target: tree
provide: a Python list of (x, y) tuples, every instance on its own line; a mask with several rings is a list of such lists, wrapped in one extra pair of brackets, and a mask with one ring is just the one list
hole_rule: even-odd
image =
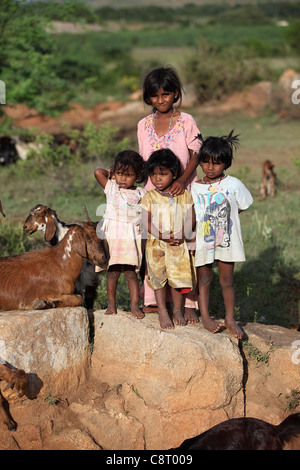
[(287, 28), (286, 33), (287, 41), (290, 46), (297, 52), (299, 53), (300, 37), (300, 20), (297, 20), (294, 22)]
[(41, 111), (52, 114), (54, 110), (63, 109), (71, 98), (66, 80), (62, 79), (56, 74), (54, 66), (55, 54), (55, 42), (47, 30), (49, 25), (47, 20), (27, 8), (23, 0), (17, 2), (13, 0), (2, 0), (0, 12), (0, 79), (4, 81), (6, 86), (6, 103), (24, 103)]

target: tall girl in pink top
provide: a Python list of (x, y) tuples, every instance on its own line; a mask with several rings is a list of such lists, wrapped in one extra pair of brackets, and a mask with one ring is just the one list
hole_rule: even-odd
[[(181, 177), (176, 180), (170, 189), (170, 193), (174, 196), (182, 195), (185, 189), (190, 190), (192, 182), (197, 181), (197, 157), (201, 144), (196, 137), (200, 132), (193, 117), (187, 113), (178, 110), (182, 100), (183, 87), (176, 71), (171, 67), (161, 67), (151, 71), (145, 78), (143, 88), (143, 98), (145, 103), (153, 107), (153, 113), (139, 121), (137, 133), (140, 154), (146, 162), (154, 151), (165, 148), (171, 149), (180, 160), (182, 171)], [(185, 305), (185, 320), (190, 323), (194, 323), (199, 320), (195, 313), (196, 299), (188, 296)], [(144, 283), (144, 313), (155, 310), (155, 299), (154, 292)], [(149, 178), (145, 185), (145, 190), (155, 189)]]

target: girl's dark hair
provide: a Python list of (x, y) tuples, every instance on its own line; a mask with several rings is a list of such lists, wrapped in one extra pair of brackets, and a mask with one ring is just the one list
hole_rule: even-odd
[(177, 96), (174, 99), (174, 103), (178, 101), (181, 106), (182, 99), (182, 95), (183, 87), (178, 75), (175, 69), (171, 67), (161, 67), (151, 71), (146, 77), (144, 81), (143, 88), (143, 99), (146, 104), (151, 105), (151, 97), (155, 96), (159, 89), (163, 89), (169, 92), (177, 92)]
[(145, 179), (145, 163), (142, 157), (136, 152), (132, 150), (126, 150), (117, 154), (114, 162), (113, 169), (114, 173), (117, 168), (123, 171), (127, 171), (131, 167), (135, 173), (137, 177), (136, 182), (139, 183), (143, 182)]
[(155, 168), (164, 169), (169, 169), (172, 173), (173, 176), (179, 177), (181, 173), (181, 165), (180, 161), (173, 151), (169, 149), (161, 149), (153, 152), (150, 157), (146, 163), (146, 172), (148, 176), (153, 172)]
[(236, 150), (239, 144), (238, 135), (233, 136), (233, 129), (228, 136), (216, 137), (211, 136), (204, 139), (200, 133), (197, 137), (202, 143), (199, 153), (198, 158), (198, 163), (202, 162), (206, 163), (212, 158), (214, 163), (220, 162), (225, 164), (225, 170), (231, 166), (233, 158), (233, 150)]

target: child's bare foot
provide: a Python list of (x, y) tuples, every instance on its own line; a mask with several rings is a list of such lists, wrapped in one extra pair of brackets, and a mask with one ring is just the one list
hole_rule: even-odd
[(131, 306), (131, 312), (134, 317), (138, 319), (141, 319), (145, 317), (145, 315), (140, 309), (138, 306)]
[(187, 324), (186, 321), (183, 316), (181, 310), (178, 310), (173, 312), (173, 318), (175, 325), (181, 326), (185, 326)]
[(243, 339), (242, 338), (244, 334), (243, 330), (239, 327), (235, 320), (232, 318), (229, 319), (225, 318), (225, 323), (226, 327), (230, 330), (233, 335), (234, 336), (239, 339)]
[(199, 319), (194, 309), (186, 307), (185, 310), (184, 317), (187, 323), (191, 324), (198, 323), (199, 321)]
[(221, 329), (222, 325), (222, 324), (216, 322), (216, 321), (209, 317), (210, 318), (204, 319), (202, 317), (202, 322), (204, 327), (213, 334), (217, 332)]
[(161, 328), (166, 329), (174, 329), (174, 326), (168, 313), (168, 311), (164, 311), (162, 312), (158, 312), (159, 320)]
[(108, 304), (108, 305), (107, 309), (105, 313), (107, 315), (113, 315), (117, 314), (117, 312), (116, 305), (114, 304)]

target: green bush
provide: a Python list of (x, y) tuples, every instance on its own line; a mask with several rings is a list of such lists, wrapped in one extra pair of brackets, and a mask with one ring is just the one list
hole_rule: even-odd
[(87, 173), (87, 165), (99, 166), (101, 165), (110, 167), (115, 157), (121, 151), (130, 148), (130, 141), (127, 137), (120, 140), (117, 139), (118, 129), (111, 127), (109, 123), (105, 123), (101, 128), (97, 128), (92, 122), (87, 122), (83, 130), (72, 129), (66, 128), (65, 132), (71, 143), (75, 143), (75, 150), (73, 150), (69, 144), (56, 144), (53, 136), (45, 133), (36, 136), (35, 141), (37, 148), (30, 151), (26, 160), (17, 162), (17, 166), (18, 170), (23, 171), (25, 178), (40, 177), (45, 174), (53, 183), (53, 187), (57, 187), (65, 193), (76, 195), (84, 192), (88, 194), (95, 191), (95, 182), (92, 169)]
[(286, 33), (286, 37), (287, 41), (292, 48), (299, 54), (300, 34), (300, 20), (298, 20), (294, 22), (287, 28)]
[(25, 235), (23, 231), (23, 227), (21, 223), (13, 224), (3, 219), (0, 223), (0, 257), (17, 255), (21, 253), (26, 251), (30, 251), (34, 247), (39, 247), (40, 243), (39, 239), (29, 239), (28, 235)]
[(267, 67), (261, 68), (254, 59), (249, 60), (249, 55), (241, 48), (232, 47), (220, 51), (216, 48), (210, 47), (205, 43), (202, 43), (194, 56), (187, 60), (186, 74), (188, 79), (193, 82), (199, 98), (202, 102), (214, 99), (221, 99), (232, 93), (243, 90), (246, 87), (260, 80), (269, 78), (270, 73)]
[(44, 133), (37, 135), (34, 142), (38, 145), (36, 149), (31, 149), (26, 160), (17, 163), (25, 169), (29, 167), (31, 174), (35, 173), (38, 175), (49, 173), (50, 170), (55, 171), (56, 167), (60, 170), (69, 168), (73, 169), (77, 166), (84, 162), (99, 160), (107, 164), (121, 151), (129, 147), (130, 141), (126, 137), (117, 142), (117, 138), (118, 129), (111, 127), (109, 123), (103, 124), (101, 128), (97, 128), (92, 122), (87, 122), (82, 132), (76, 129), (71, 129), (66, 127), (65, 133), (70, 142), (74, 144), (75, 149), (67, 143), (59, 145), (55, 143), (54, 136)]

